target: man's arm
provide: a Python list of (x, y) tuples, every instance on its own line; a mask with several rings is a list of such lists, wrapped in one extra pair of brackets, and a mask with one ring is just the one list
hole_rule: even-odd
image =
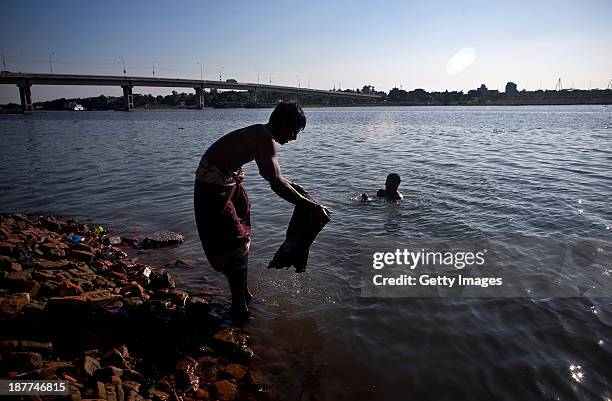
[(293, 187), (291, 182), (284, 178), (281, 173), (276, 154), (274, 144), (271, 140), (258, 154), (255, 159), (261, 176), (268, 181), (271, 189), (283, 199), (296, 205), (301, 204), (314, 207), (319, 205), (302, 195)]

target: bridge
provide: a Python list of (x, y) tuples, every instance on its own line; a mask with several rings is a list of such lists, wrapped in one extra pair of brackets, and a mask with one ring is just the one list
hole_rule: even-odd
[(172, 87), (191, 88), (195, 89), (196, 108), (202, 109), (204, 105), (203, 94), (205, 88), (214, 89), (250, 91), (256, 100), (257, 92), (277, 92), (294, 94), (295, 96), (302, 95), (312, 95), (341, 98), (353, 100), (380, 100), (379, 95), (335, 91), (276, 85), (267, 85), (243, 82), (202, 80), (124, 76), (74, 75), (56, 74), (20, 73), (4, 71), (0, 73), (0, 84), (15, 84), (19, 89), (22, 111), (24, 113), (31, 113), (33, 109), (31, 89), (32, 85), (74, 85), (97, 86), (120, 86), (123, 90), (123, 110), (131, 112), (134, 108), (132, 88), (137, 86), (146, 87)]

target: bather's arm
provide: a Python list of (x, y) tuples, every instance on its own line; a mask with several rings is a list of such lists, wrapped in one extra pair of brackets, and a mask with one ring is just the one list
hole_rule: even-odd
[(279, 164), (275, 154), (274, 147), (270, 152), (263, 152), (255, 158), (259, 171), (260, 175), (269, 182), (270, 188), (283, 199), (296, 205), (303, 205), (313, 207), (318, 207), (319, 205), (301, 194), (301, 193), (294, 188), (292, 183), (283, 177), (281, 173)]

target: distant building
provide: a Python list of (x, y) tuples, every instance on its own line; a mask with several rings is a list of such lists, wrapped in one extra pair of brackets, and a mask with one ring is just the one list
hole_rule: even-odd
[(469, 90), (467, 95), (471, 98), (484, 98), (488, 96), (489, 92), (485, 84), (481, 84), (480, 88)]
[(488, 91), (489, 92), (485, 84), (481, 84), (481, 85), (476, 91), (478, 96), (484, 97), (488, 95)]
[(517, 86), (516, 84), (512, 82), (508, 82), (505, 87), (505, 91), (506, 95), (513, 95), (518, 93)]
[(375, 92), (375, 87), (370, 85), (366, 85), (362, 87), (361, 93), (366, 94), (374, 94)]

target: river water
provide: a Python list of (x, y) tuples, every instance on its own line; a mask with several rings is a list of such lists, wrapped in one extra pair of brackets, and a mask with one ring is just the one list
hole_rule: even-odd
[[(262, 351), (257, 363), (276, 385), (283, 399), (353, 400), (446, 399), (510, 400), (555, 399), (603, 400), (612, 398), (612, 298), (577, 297), (443, 298), (369, 298), (361, 296), (359, 260), (365, 246), (374, 238), (453, 238), (477, 236), (554, 236), (611, 238), (612, 106), (540, 106), (536, 107), (462, 107), (306, 108), (307, 126), (295, 142), (280, 147), (279, 156), (285, 177), (298, 183), (331, 209), (334, 217), (312, 247), (307, 271), (303, 274), (265, 269), (283, 238), (293, 207), (273, 194), (252, 163), (246, 166), (246, 186), (252, 203), (253, 237), (249, 275), (254, 296), (253, 317), (246, 325)], [(190, 110), (132, 112), (58, 112), (21, 116), (0, 116), (0, 211), (64, 215), (94, 221), (117, 233), (142, 235), (162, 228), (184, 233), (187, 242), (175, 249), (141, 255), (159, 263), (187, 260), (192, 266), (171, 268), (179, 284), (194, 293), (221, 292), (215, 299), (227, 308), (227, 287), (223, 277), (211, 270), (201, 250), (193, 216), (192, 195), (194, 172), (202, 153), (219, 136), (242, 126), (266, 121), (271, 110), (207, 109), (201, 112)], [(405, 200), (400, 204), (358, 202), (353, 199), (362, 192), (376, 193), (390, 171), (400, 173)]]

